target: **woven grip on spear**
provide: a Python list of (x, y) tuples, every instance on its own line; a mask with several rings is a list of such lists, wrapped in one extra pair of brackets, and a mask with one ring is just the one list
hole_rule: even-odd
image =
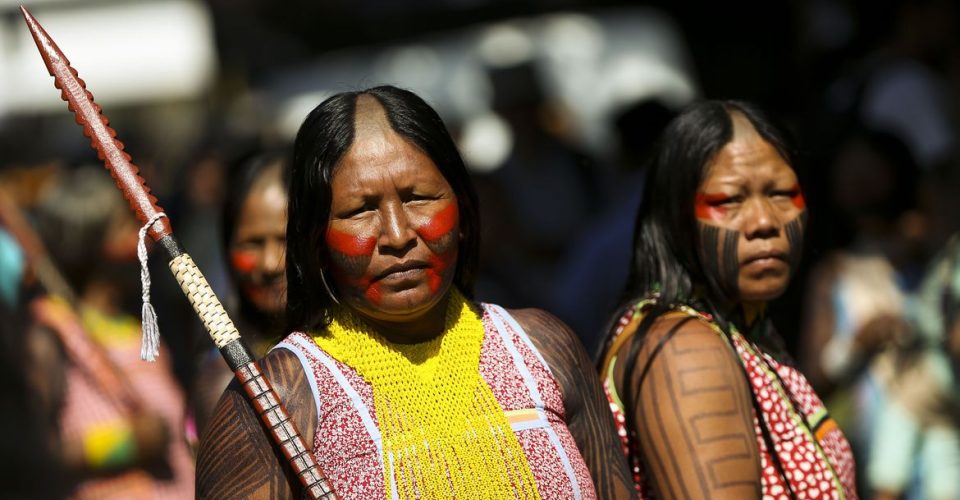
[(311, 498), (323, 500), (334, 500), (336, 496), (269, 382), (265, 377), (211, 288), (188, 254), (184, 253), (174, 237), (168, 220), (159, 216), (162, 212), (150, 190), (113, 130), (85, 85), (62, 52), (26, 8), (21, 5), (21, 10), (47, 68), (68, 107), (74, 114), (78, 123), (112, 176), (141, 223), (149, 226), (149, 235), (166, 249), (171, 259), (169, 265), (181, 288), (230, 367), (235, 373), (257, 414)]

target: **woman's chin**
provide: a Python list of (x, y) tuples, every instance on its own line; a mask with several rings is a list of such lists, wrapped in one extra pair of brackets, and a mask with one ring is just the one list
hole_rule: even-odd
[(785, 292), (788, 283), (785, 280), (784, 282), (748, 284), (740, 286), (740, 302), (758, 303), (767, 302), (778, 298)]
[(381, 321), (402, 322), (415, 320), (428, 312), (440, 302), (446, 290), (441, 290), (436, 293), (432, 292), (426, 282), (414, 287), (391, 289), (387, 287), (382, 287), (377, 294), (366, 294), (355, 307), (366, 315)]

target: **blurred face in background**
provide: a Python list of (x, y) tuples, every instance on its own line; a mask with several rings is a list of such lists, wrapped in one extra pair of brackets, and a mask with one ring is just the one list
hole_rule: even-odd
[(244, 298), (262, 312), (275, 315), (283, 313), (286, 302), (285, 252), (286, 248), (287, 194), (282, 182), (279, 166), (268, 168), (254, 183), (244, 201), (230, 248), (230, 264)]

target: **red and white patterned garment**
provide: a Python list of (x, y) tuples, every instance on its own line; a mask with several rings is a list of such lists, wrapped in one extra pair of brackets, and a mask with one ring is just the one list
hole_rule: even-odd
[[(754, 409), (754, 423), (761, 463), (761, 489), (764, 499), (857, 499), (854, 458), (849, 444), (804, 376), (793, 367), (779, 362), (732, 327), (731, 337), (740, 361), (750, 379), (753, 391), (784, 473), (778, 471), (765, 440)], [(621, 400), (614, 385), (613, 370), (617, 357), (611, 354), (604, 377), (603, 385), (614, 416), (624, 451), (630, 460), (638, 497), (642, 499), (658, 498), (644, 472), (645, 467), (635, 437), (627, 428)], [(635, 332), (635, 328), (626, 329), (629, 324), (636, 325), (652, 301), (643, 301), (621, 318), (610, 344), (614, 344), (623, 331)], [(696, 316), (723, 337), (728, 339), (710, 316), (682, 306), (680, 312)]]
[[(565, 423), (565, 411), (559, 386), (545, 361), (517, 322), (502, 307), (485, 304), (483, 318), (485, 336), (481, 349), (480, 372), (505, 413), (524, 451), (542, 499), (570, 498), (594, 499), (596, 495), (589, 471)], [(337, 494), (344, 500), (384, 498), (384, 458), (381, 449), (381, 437), (374, 408), (372, 388), (353, 369), (328, 355), (306, 333), (294, 332), (274, 348), (290, 349), (298, 357), (310, 382), (318, 411), (318, 417), (313, 452), (318, 463), (327, 474)]]
[[(158, 475), (141, 468), (131, 468), (81, 481), (68, 495), (73, 499), (180, 499), (193, 497), (195, 472), (192, 454), (186, 444), (183, 425), (185, 398), (173, 376), (165, 346), (161, 346), (161, 356), (156, 363), (144, 363), (140, 358), (140, 324), (134, 317), (111, 318), (86, 310), (82, 324), (65, 303), (50, 299), (39, 299), (33, 306), (38, 321), (49, 328), (60, 331), (60, 341), (71, 344), (65, 347), (69, 363), (65, 365), (65, 399), (60, 417), (62, 439), (80, 441), (89, 430), (97, 426), (118, 421), (128, 421), (133, 410), (123, 391), (116, 387), (105, 387), (103, 381), (110, 379), (96, 372), (109, 369), (100, 357), (104, 351), (134, 394), (141, 396), (139, 404), (163, 418), (171, 435), (165, 460), (170, 469)], [(94, 346), (88, 335), (101, 343), (103, 351)]]

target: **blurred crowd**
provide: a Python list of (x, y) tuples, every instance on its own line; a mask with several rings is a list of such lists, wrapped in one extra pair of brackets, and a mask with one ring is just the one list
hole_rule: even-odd
[[(264, 298), (282, 296), (285, 187), (288, 146), (303, 114), (333, 92), (387, 82), (412, 89), (435, 105), (460, 145), (480, 194), (483, 228), (478, 299), (513, 307), (542, 307), (568, 322), (588, 350), (595, 353), (626, 279), (647, 154), (665, 124), (685, 105), (700, 97), (749, 99), (770, 109), (794, 134), (800, 155), (801, 180), (811, 216), (802, 273), (775, 307), (774, 319), (795, 359), (851, 440), (864, 498), (960, 498), (960, 93), (960, 6), (949, 0), (824, 0), (762, 3), (622, 2), (440, 0), (412, 2), (292, 2), (281, 10), (265, 1), (190, 2), (217, 56), (208, 81), (175, 96), (116, 97), (93, 90), (165, 211), (177, 236), (261, 355), (282, 332), (282, 305)], [(193, 482), (192, 449), (210, 410), (231, 376), (159, 257), (151, 259), (152, 293), (163, 343), (158, 363), (139, 362), (141, 282), (136, 249), (140, 229), (65, 108), (0, 108), (0, 313), (3, 429), (20, 429), (14, 439), (0, 439), (5, 480), (0, 496), (48, 498), (68, 494), (84, 497), (189, 497)], [(38, 4), (36, 18), (76, 15), (86, 4), (108, 13), (111, 1)], [(3, 29), (26, 41), (12, 4), (0, 4), (8, 15)], [(64, 40), (58, 40), (81, 74), (85, 69)], [(98, 31), (98, 17), (86, 16), (81, 29)], [(38, 470), (65, 480), (37, 482)], [(48, 81), (50, 100), (59, 94)]]

